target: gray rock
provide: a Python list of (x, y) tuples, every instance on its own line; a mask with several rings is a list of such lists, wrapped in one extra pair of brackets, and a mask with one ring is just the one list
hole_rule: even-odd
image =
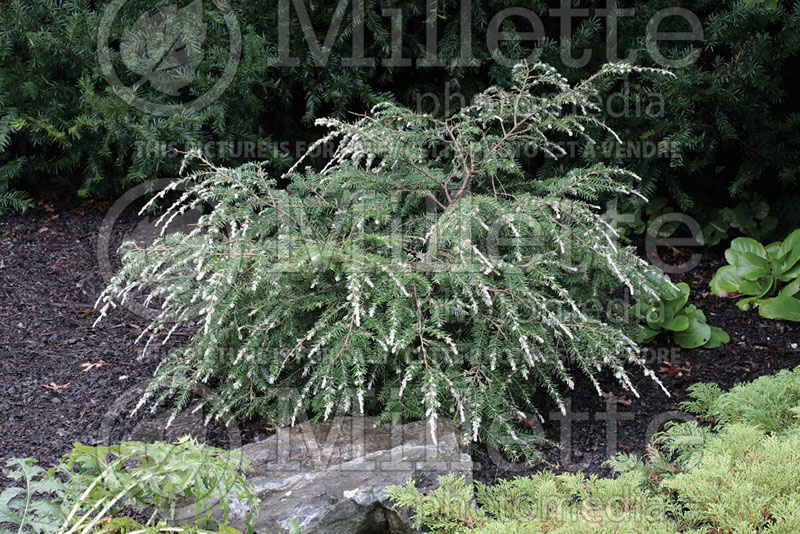
[[(472, 462), (459, 440), (460, 432), (450, 420), (440, 420), (438, 424), (437, 443), (433, 442), (426, 422), (375, 426), (372, 418), (342, 417), (326, 423), (308, 423), (280, 430), (268, 439), (241, 447), (255, 469), (248, 477), (261, 499), (254, 525), (257, 534), (287, 533), (292, 519), (297, 519), (303, 534), (345, 534), (410, 533), (407, 520), (393, 511), (381, 492), (389, 485), (403, 485), (411, 477), (420, 489), (427, 491), (438, 486), (437, 476), (456, 471), (462, 474), (471, 482)], [(228, 524), (243, 530), (249, 509), (247, 502), (235, 501), (231, 506)], [(193, 519), (194, 507), (178, 509), (177, 520), (187, 522)]]

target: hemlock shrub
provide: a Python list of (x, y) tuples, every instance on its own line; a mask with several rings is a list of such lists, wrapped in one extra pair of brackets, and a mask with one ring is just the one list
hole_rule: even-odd
[(214, 384), (217, 395), (204, 401), (218, 418), (230, 411), (239, 416), (266, 416), (280, 424), (293, 423), (307, 411), (323, 419), (340, 412), (378, 413), (382, 420), (404, 417), (428, 418), (433, 431), (440, 415), (454, 418), (471, 440), (485, 440), (513, 455), (533, 456), (539, 438), (519, 431), (526, 411), (537, 413), (531, 398), (542, 387), (563, 408), (560, 392), (578, 371), (589, 376), (601, 392), (594, 376), (606, 368), (635, 395), (628, 371), (635, 367), (655, 381), (634, 340), (639, 330), (635, 321), (604, 316), (612, 292), (623, 286), (638, 301), (656, 301), (667, 278), (623, 246), (591, 202), (606, 194), (630, 195), (633, 174), (622, 169), (597, 165), (538, 180), (522, 170), (526, 154), (564, 154), (557, 141), (571, 136), (591, 145), (595, 132), (611, 132), (591, 115), (599, 78), (642, 70), (625, 64), (609, 65), (573, 88), (551, 66), (516, 66), (512, 89), (490, 88), (448, 120), (440, 120), (387, 102), (352, 124), (333, 119), (317, 121), (332, 130), (321, 142), (338, 141), (337, 153), (322, 171), (294, 168), (284, 177), (291, 184), (284, 190), (257, 165), (213, 169), (176, 181), (173, 189), (186, 191), (161, 219), (166, 229), (172, 217), (192, 208), (208, 207), (192, 232), (167, 234), (146, 248), (125, 244), (123, 265), (97, 303), (104, 315), (113, 307), (144, 291), (162, 307), (142, 336), (150, 342), (186, 325), (198, 327), (190, 342), (163, 359), (140, 405), (176, 396), (178, 408), (185, 406), (199, 383)]

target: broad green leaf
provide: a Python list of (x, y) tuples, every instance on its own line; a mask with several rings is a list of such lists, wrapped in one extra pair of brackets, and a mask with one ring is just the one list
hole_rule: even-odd
[(690, 291), (688, 284), (682, 282), (676, 285), (678, 292), (676, 296), (670, 299), (665, 302), (665, 317), (668, 321), (673, 315), (674, 316), (685, 307), (689, 297)]
[(792, 297), (800, 291), (800, 278), (797, 278), (782, 288), (779, 293), (780, 296)]
[(753, 253), (742, 251), (737, 251), (731, 254), (732, 261), (731, 264), (735, 266), (739, 275), (748, 280), (756, 280), (770, 273), (769, 261), (765, 258)]
[[(730, 251), (751, 253), (766, 259), (767, 256), (766, 251), (763, 245), (752, 238), (740, 237), (732, 240), (730, 247), (726, 252), (726, 259), (728, 259), (728, 252)], [(734, 263), (729, 259), (729, 263)]]
[(759, 314), (763, 317), (774, 319), (793, 321), (800, 322), (800, 299), (782, 295), (769, 299), (763, 300), (759, 302)]
[(781, 242), (778, 254), (782, 257), (786, 255), (791, 251), (796, 249), (800, 251), (800, 229), (795, 230)]
[(755, 296), (757, 299), (767, 294), (772, 287), (774, 282), (772, 276), (755, 281), (747, 280), (742, 280), (739, 286), (740, 291), (742, 294)]
[(670, 320), (664, 323), (663, 327), (667, 330), (676, 331), (681, 331), (686, 330), (689, 326), (690, 319), (685, 315), (677, 315)]
[(721, 346), (721, 345), (730, 341), (730, 337), (725, 331), (718, 327), (714, 326), (710, 326), (711, 332), (711, 336), (709, 339), (704, 345), (705, 348), (715, 348)]
[(729, 265), (720, 268), (715, 274), (710, 283), (712, 293), (718, 295), (730, 293), (735, 293), (739, 292), (739, 285), (742, 280), (738, 274), (734, 266)]
[(800, 260), (800, 246), (791, 249), (784, 259), (780, 263), (779, 274), (784, 275), (790, 272), (794, 272), (794, 269), (799, 265), (798, 261)]
[(800, 262), (791, 269), (779, 275), (778, 279), (783, 282), (787, 282), (796, 278), (800, 277)]
[(771, 258), (780, 256), (780, 248), (781, 242), (774, 242), (764, 246), (768, 256)]
[(711, 337), (711, 330), (710, 326), (697, 320), (691, 320), (688, 328), (686, 330), (674, 333), (674, 339), (677, 344), (683, 348), (694, 348), (699, 347), (708, 342)]

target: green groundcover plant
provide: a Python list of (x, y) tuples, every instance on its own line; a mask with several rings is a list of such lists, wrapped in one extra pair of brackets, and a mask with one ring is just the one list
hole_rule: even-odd
[[(249, 468), (248, 460), (239, 452), (227, 451), (204, 445), (187, 436), (176, 443), (154, 443), (126, 442), (111, 446), (90, 447), (78, 443), (57, 465), (45, 471), (34, 459), (11, 458), (7, 462), (8, 476), (16, 482), (0, 493), (0, 534), (28, 532), (36, 534), (89, 534), (134, 532), (152, 534), (171, 532), (184, 532), (188, 534), (203, 534), (215, 525), (219, 534), (236, 534), (240, 532), (225, 524), (233, 497), (248, 499), (253, 509), (258, 500), (251, 485), (247, 483), (244, 474)], [(195, 504), (196, 523), (180, 527), (170, 525), (169, 520), (175, 518), (175, 506), (187, 502)], [(213, 507), (218, 504), (223, 512), (223, 523), (213, 519), (210, 514)]]
[(711, 282), (711, 290), (716, 295), (740, 294), (746, 297), (736, 303), (743, 310), (755, 305), (762, 317), (794, 321), (800, 321), (800, 245), (800, 229), (793, 232), (782, 241), (774, 242), (766, 246), (751, 238), (737, 238), (732, 241), (729, 249), (724, 252), (729, 265), (719, 268)]
[(714, 348), (730, 341), (730, 337), (721, 328), (707, 324), (705, 314), (694, 305), (687, 305), (690, 291), (688, 284), (682, 282), (675, 286), (668, 284), (662, 290), (662, 299), (654, 305), (647, 303), (638, 303), (634, 309), (637, 317), (644, 322), (643, 331), (639, 339), (644, 343), (650, 342), (658, 335), (664, 332), (671, 332), (674, 341), (682, 348)]
[(440, 415), (456, 419), (469, 439), (492, 442), (511, 454), (533, 455), (539, 438), (520, 431), (526, 413), (536, 412), (532, 393), (543, 388), (563, 408), (560, 391), (582, 372), (595, 382), (597, 372), (608, 368), (625, 388), (636, 393), (629, 376), (633, 368), (658, 381), (645, 365), (635, 338), (639, 329), (633, 319), (614, 320), (604, 314), (612, 292), (622, 287), (641, 302), (657, 300), (668, 279), (625, 247), (591, 202), (603, 194), (631, 195), (632, 173), (600, 165), (570, 171), (552, 179), (536, 179), (523, 171), (525, 154), (561, 152), (555, 138), (568, 135), (592, 144), (592, 132), (605, 131), (602, 121), (579, 111), (594, 109), (595, 81), (609, 75), (628, 76), (639, 69), (624, 64), (610, 65), (573, 88), (551, 66), (517, 66), (512, 89), (490, 88), (453, 117), (443, 120), (386, 103), (355, 123), (320, 120), (332, 130), (321, 142), (337, 140), (339, 149), (325, 170), (291, 170), (286, 190), (258, 165), (214, 169), (174, 183), (187, 191), (164, 216), (163, 223), (189, 208), (206, 206), (207, 212), (189, 234), (167, 234), (145, 249), (126, 244), (122, 267), (98, 302), (104, 316), (115, 305), (144, 292), (162, 307), (142, 336), (152, 341), (184, 325), (198, 327), (192, 341), (163, 359), (142, 402), (176, 397), (178, 407), (185, 406), (197, 384), (210, 383), (216, 390), (210, 413), (266, 416), (280, 424), (291, 423), (307, 411), (316, 418), (340, 412), (377, 412), (383, 420), (401, 417), (428, 418), (433, 430)]
[(800, 400), (800, 367), (735, 387), (726, 393), (714, 384), (697, 384), (689, 391), (692, 399), (681, 406), (716, 422), (711, 426), (701, 426), (695, 421), (673, 424), (656, 436), (647, 461), (623, 454), (610, 462), (620, 475), (615, 479), (573, 474), (542, 473), (499, 482), (491, 487), (478, 483), (474, 490), (460, 476), (448, 475), (440, 478), (440, 488), (424, 496), (412, 483), (388, 488), (386, 493), (398, 508), (411, 508), (414, 524), (434, 533), (525, 534), (536, 532), (560, 534), (607, 533), (707, 534), (712, 533), (762, 534), (787, 534), (800, 531)]

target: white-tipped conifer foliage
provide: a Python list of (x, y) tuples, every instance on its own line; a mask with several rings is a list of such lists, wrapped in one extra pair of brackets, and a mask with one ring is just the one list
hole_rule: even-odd
[(470, 439), (489, 442), (512, 455), (530, 456), (539, 438), (524, 431), (520, 421), (536, 413), (534, 394), (543, 389), (563, 408), (561, 394), (579, 372), (591, 378), (609, 369), (622, 385), (635, 393), (628, 373), (641, 372), (655, 380), (632, 339), (637, 327), (630, 319), (613, 320), (605, 313), (613, 292), (623, 287), (635, 299), (655, 299), (666, 278), (622, 245), (592, 202), (609, 195), (632, 195), (633, 174), (599, 165), (548, 178), (536, 177), (531, 163), (538, 157), (565, 157), (564, 139), (594, 144), (593, 136), (614, 135), (593, 115), (599, 100), (594, 83), (601, 75), (626, 75), (638, 69), (624, 64), (610, 65), (573, 88), (549, 65), (515, 67), (512, 88), (490, 88), (451, 118), (437, 119), (386, 102), (355, 122), (320, 120), (331, 132), (319, 142), (336, 142), (336, 153), (321, 172), (299, 163), (284, 177), (290, 184), (284, 189), (255, 163), (236, 168), (216, 168), (178, 180), (172, 189), (185, 191), (163, 218), (163, 223), (195, 206), (211, 206), (190, 234), (166, 234), (145, 249), (126, 243), (122, 267), (98, 302), (104, 316), (112, 307), (144, 291), (161, 309), (142, 337), (158, 341), (180, 327), (197, 328), (192, 340), (162, 360), (142, 402), (158, 403), (174, 396), (185, 407), (198, 384), (209, 384), (218, 392), (210, 413), (269, 417), (277, 424), (295, 423), (300, 417), (372, 412), (384, 418), (427, 417), (433, 430), (439, 417), (453, 417)]

